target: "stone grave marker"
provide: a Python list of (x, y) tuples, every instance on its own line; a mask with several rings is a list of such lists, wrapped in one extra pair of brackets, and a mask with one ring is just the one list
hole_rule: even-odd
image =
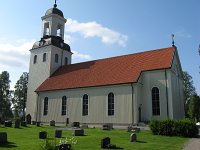
[(137, 141), (137, 137), (135, 133), (132, 133), (130, 136), (130, 142), (136, 142)]
[(0, 143), (4, 143), (3, 144), (7, 143), (7, 133), (5, 132), (0, 132)]

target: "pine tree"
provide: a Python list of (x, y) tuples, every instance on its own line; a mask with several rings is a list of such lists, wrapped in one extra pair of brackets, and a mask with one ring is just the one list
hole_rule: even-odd
[(11, 102), (12, 96), (11, 98), (12, 94), (12, 91), (10, 91), (10, 86), (9, 73), (7, 71), (3, 71), (0, 75), (0, 118), (4, 120), (9, 118), (12, 117)]

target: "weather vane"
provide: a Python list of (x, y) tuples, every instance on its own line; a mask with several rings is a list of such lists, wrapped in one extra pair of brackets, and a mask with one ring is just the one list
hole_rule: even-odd
[(55, 0), (54, 8), (55, 7), (56, 9), (57, 5), (57, 0)]
[(172, 38), (172, 46), (176, 46), (173, 44), (175, 44), (174, 39), (175, 35), (173, 34), (171, 34)]

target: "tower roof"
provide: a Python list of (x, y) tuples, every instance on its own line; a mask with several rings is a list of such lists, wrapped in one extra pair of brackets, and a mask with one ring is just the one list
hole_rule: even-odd
[(56, 14), (62, 17), (64, 17), (63, 12), (54, 6), (54, 7), (47, 10), (45, 14), (47, 17), (47, 15)]

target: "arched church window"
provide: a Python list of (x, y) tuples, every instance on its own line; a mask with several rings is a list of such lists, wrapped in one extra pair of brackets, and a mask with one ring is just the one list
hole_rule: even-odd
[(82, 115), (84, 116), (88, 115), (88, 95), (86, 94), (83, 95), (82, 106)]
[(65, 65), (68, 65), (68, 59), (69, 58), (65, 57)]
[(160, 98), (159, 93), (159, 89), (157, 87), (153, 87), (152, 90), (152, 114), (156, 116), (159, 115), (160, 115), (160, 101), (159, 103)]
[(63, 96), (62, 99), (62, 110), (61, 114), (64, 115), (66, 115), (67, 105), (67, 100), (66, 96)]
[(44, 102), (44, 109), (43, 114), (44, 116), (48, 114), (48, 97), (45, 97)]
[(58, 63), (59, 56), (57, 55), (59, 54), (55, 54), (55, 62)]
[(46, 62), (47, 56), (47, 54), (45, 52), (43, 55), (43, 62)]
[(34, 58), (33, 63), (36, 64), (37, 62), (37, 55), (35, 55)]
[(110, 116), (114, 115), (114, 94), (113, 93), (109, 93), (108, 96), (108, 116)]

